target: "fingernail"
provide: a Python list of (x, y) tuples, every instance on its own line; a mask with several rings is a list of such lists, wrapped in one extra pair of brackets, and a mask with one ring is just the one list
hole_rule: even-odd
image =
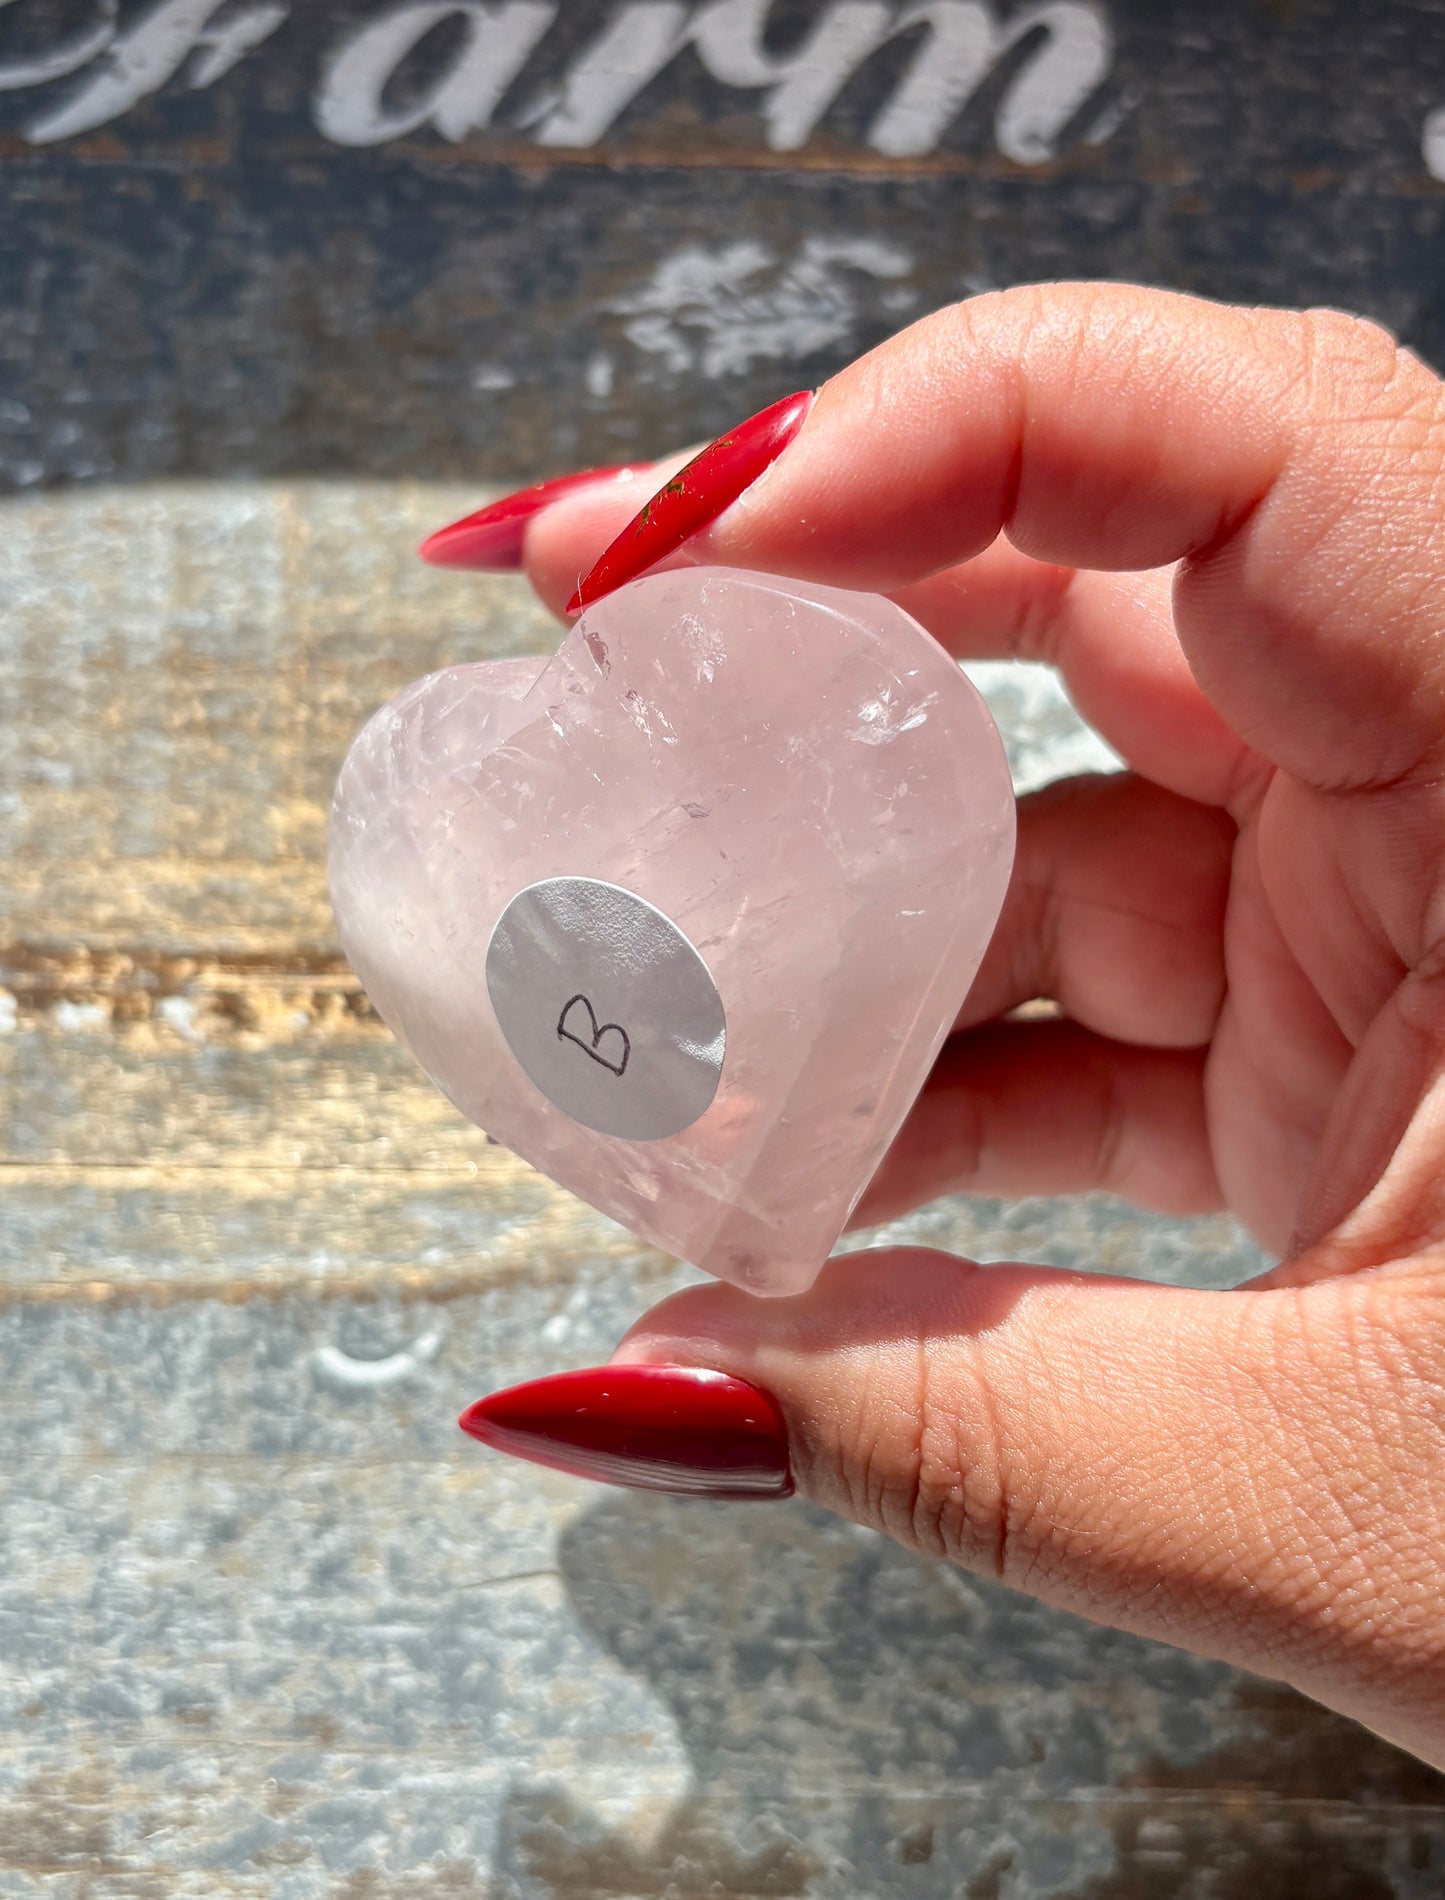
[(795, 437), (811, 406), (814, 392), (802, 391), (777, 402), (713, 441), (664, 486), (607, 548), (580, 585), (565, 611), (572, 615), (648, 569), (713, 520), (746, 490)]
[(537, 513), (565, 495), (590, 484), (629, 477), (640, 465), (613, 465), (569, 474), (524, 488), (435, 532), (420, 545), (420, 558), (435, 566), (491, 571), (514, 571), (520, 566), (526, 526)]
[(488, 1446), (563, 1472), (630, 1488), (723, 1499), (785, 1498), (793, 1492), (784, 1419), (775, 1401), (761, 1389), (717, 1371), (629, 1363), (568, 1372), (514, 1386), (473, 1403), (459, 1418), (461, 1428)]

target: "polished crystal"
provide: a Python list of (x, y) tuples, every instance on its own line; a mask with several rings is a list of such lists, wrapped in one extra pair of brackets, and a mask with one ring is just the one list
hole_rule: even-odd
[[(533, 1165), (657, 1245), (753, 1291), (784, 1295), (810, 1284), (910, 1106), (958, 1012), (998, 916), (1011, 865), (1015, 811), (1005, 755), (987, 708), (953, 661), (904, 611), (885, 599), (728, 570), (686, 567), (635, 582), (590, 607), (553, 656), (450, 668), (411, 685), (371, 720), (348, 753), (333, 805), (329, 874), (340, 937), (378, 1010), (459, 1109)], [(639, 955), (684, 957), (665, 929), (619, 937), (611, 965), (592, 934), (574, 947), (563, 907), (507, 971), (507, 1011), (537, 1014), (501, 1028), (488, 986), (488, 954), (509, 905), (551, 879), (611, 885), (662, 920), (699, 962), (695, 998), (716, 990), (716, 1041), (686, 1014), (673, 978), (650, 981)], [(629, 1054), (687, 1038), (721, 1064), (708, 1090), (657, 1116), (589, 1106), (654, 1074)], [(568, 1115), (554, 1059), (576, 1062), (590, 1122)], [(553, 1091), (543, 1091), (513, 1050), (549, 1046), (531, 1060)]]

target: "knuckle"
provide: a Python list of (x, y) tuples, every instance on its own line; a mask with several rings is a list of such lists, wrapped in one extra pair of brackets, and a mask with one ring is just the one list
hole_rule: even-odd
[(1005, 1409), (998, 1401), (975, 1355), (921, 1334), (911, 1344), (912, 1362), (906, 1372), (896, 1360), (887, 1375), (862, 1390), (852, 1432), (840, 1446), (847, 1514), (924, 1556), (943, 1559), (979, 1574), (1018, 1585), (1035, 1579), (1046, 1553), (1034, 1531), (1040, 1516), (1034, 1504), (1014, 1490)]
[(961, 1411), (952, 1379), (945, 1383), (934, 1375), (926, 1346), (918, 1355), (917, 1389), (914, 1410), (915, 1429), (910, 1461), (910, 1481), (903, 1499), (909, 1541), (912, 1547), (934, 1555), (959, 1560), (978, 1543), (982, 1527), (970, 1509), (970, 1468), (974, 1462), (964, 1444)]
[[(1272, 485), (1275, 506), (1260, 516), (1252, 542), (1259, 590), (1307, 594), (1318, 631), (1358, 640), (1361, 591), (1368, 586), (1375, 623), (1412, 631), (1389, 649), (1395, 675), (1405, 688), (1439, 676), (1437, 631), (1445, 587), (1437, 526), (1445, 500), (1445, 385), (1376, 322), (1335, 311), (1316, 310), (1297, 314), (1274, 343), (1272, 409), (1292, 444)], [(1439, 754), (1436, 703), (1429, 701), (1415, 720), (1405, 708), (1387, 759), (1377, 778), (1396, 777), (1428, 756), (1432, 771)], [(1337, 581), (1334, 598), (1323, 597), (1326, 576)]]
[(1439, 379), (1384, 326), (1369, 318), (1331, 309), (1313, 309), (1300, 314), (1297, 339), (1301, 380), (1311, 409), (1327, 421), (1376, 422), (1400, 425), (1441, 424), (1442, 388)]
[(1314, 307), (1302, 313), (1301, 322), (1305, 345), (1322, 362), (1333, 362), (1353, 368), (1365, 376), (1384, 383), (1393, 378), (1401, 352), (1397, 339), (1386, 327), (1371, 318), (1346, 311), (1325, 307)]

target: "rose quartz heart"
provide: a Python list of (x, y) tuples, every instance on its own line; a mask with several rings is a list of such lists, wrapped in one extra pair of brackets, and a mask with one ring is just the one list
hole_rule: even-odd
[(1014, 802), (1004, 751), (986, 706), (953, 661), (907, 614), (885, 599), (721, 569), (686, 568), (642, 579), (589, 608), (553, 657), (450, 668), (410, 686), (369, 722), (344, 761), (330, 823), (330, 884), (340, 938), (381, 1014), (460, 1110), (525, 1159), (648, 1240), (756, 1293), (789, 1294), (810, 1284), (920, 1088), (969, 988), (1001, 908), (1013, 856)]

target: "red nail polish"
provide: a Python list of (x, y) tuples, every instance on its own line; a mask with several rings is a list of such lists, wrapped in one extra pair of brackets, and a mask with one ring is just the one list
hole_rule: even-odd
[(795, 437), (813, 402), (813, 392), (804, 390), (775, 403), (715, 440), (663, 486), (607, 548), (579, 586), (565, 612), (572, 614), (645, 571), (704, 527), (744, 492)]
[(460, 1428), (493, 1448), (554, 1469), (626, 1487), (724, 1499), (784, 1498), (793, 1492), (784, 1420), (775, 1401), (760, 1389), (720, 1372), (667, 1366), (627, 1364), (562, 1373), (506, 1389), (474, 1403), (460, 1416)]
[(422, 543), (419, 552), (422, 559), (435, 566), (491, 571), (514, 571), (520, 566), (525, 528), (536, 514), (567, 493), (591, 484), (632, 475), (638, 465), (615, 465), (586, 470), (545, 481), (518, 491), (435, 532)]

